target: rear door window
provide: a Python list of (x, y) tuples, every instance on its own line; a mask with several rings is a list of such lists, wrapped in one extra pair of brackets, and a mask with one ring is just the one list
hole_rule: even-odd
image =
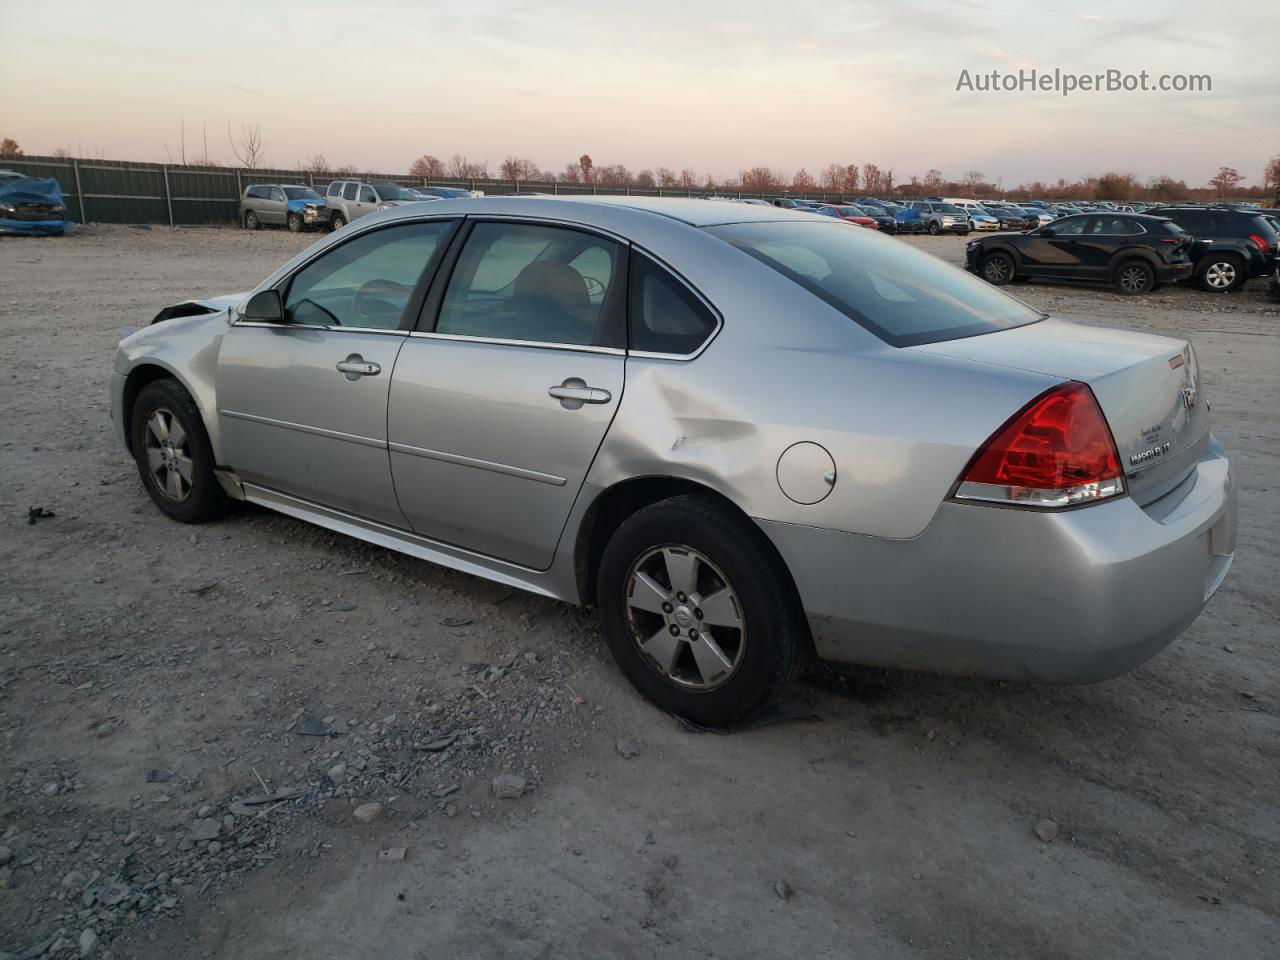
[(358, 188), (357, 184), (349, 182), (343, 186), (343, 200), (352, 201), (356, 200)]
[[(437, 334), (570, 345), (617, 345), (623, 306), (623, 251), (618, 244), (590, 233), (534, 224), (480, 222), (473, 228), (449, 281), (435, 327)], [(607, 320), (618, 317), (618, 330)]]

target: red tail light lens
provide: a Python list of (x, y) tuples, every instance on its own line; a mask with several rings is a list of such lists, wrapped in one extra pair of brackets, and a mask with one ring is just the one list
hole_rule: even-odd
[(1262, 253), (1267, 254), (1271, 254), (1271, 244), (1262, 236), (1257, 234), (1249, 235), (1249, 240), (1255, 244)]
[(1108, 498), (1124, 493), (1123, 476), (1115, 443), (1097, 400), (1086, 383), (1071, 382), (1047, 390), (1014, 415), (980, 448), (961, 477), (955, 493), (955, 498), (1038, 507), (1060, 508)]

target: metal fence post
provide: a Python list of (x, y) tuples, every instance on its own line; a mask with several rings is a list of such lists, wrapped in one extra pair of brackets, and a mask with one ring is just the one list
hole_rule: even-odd
[(88, 223), (87, 208), (82, 187), (78, 159), (73, 159), (72, 163), (81, 223)]
[(236, 170), (236, 201), (238, 202), (243, 196), (243, 189), (241, 177), (241, 172), (238, 167)]
[(162, 168), (166, 204), (167, 204), (169, 227), (174, 228), (174, 220), (168, 168), (165, 164)]

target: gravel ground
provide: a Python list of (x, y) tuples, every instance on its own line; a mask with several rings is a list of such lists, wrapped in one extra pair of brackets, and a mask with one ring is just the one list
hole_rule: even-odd
[[(1231, 575), (1203, 615), (1169, 650), (1130, 675), (1097, 686), (1063, 689), (851, 668), (815, 668), (766, 721), (728, 736), (694, 732), (638, 700), (611, 664), (590, 615), (251, 508), (199, 529), (170, 523), (152, 507), (108, 424), (107, 380), (119, 330), (184, 297), (246, 289), (312, 238), (285, 233), (93, 227), (62, 239), (0, 241), (0, 461), (3, 465), (0, 614), (0, 956), (203, 957), (445, 957), (848, 956), (1271, 958), (1280, 955), (1280, 497), (1280, 313), (1258, 285), (1221, 298), (1177, 287), (1132, 300), (1099, 290), (1027, 284), (1013, 289), (1028, 302), (1065, 316), (1191, 338), (1197, 347), (1218, 434), (1233, 455), (1241, 490), (1240, 546)], [(906, 241), (958, 263), (964, 241), (943, 236)], [(28, 525), (30, 506), (54, 513)]]

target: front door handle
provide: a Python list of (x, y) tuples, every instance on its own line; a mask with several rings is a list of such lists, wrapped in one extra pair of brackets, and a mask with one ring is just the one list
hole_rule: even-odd
[(374, 376), (380, 373), (381, 369), (380, 365), (374, 362), (366, 361), (358, 354), (351, 354), (345, 360), (337, 362), (335, 366), (337, 371), (343, 373), (346, 379), (353, 382), (365, 376)]
[(573, 410), (578, 409), (585, 403), (600, 404), (607, 403), (612, 399), (611, 394), (607, 389), (590, 387), (581, 378), (567, 378), (562, 384), (548, 388), (548, 396), (560, 400), (562, 407)]

